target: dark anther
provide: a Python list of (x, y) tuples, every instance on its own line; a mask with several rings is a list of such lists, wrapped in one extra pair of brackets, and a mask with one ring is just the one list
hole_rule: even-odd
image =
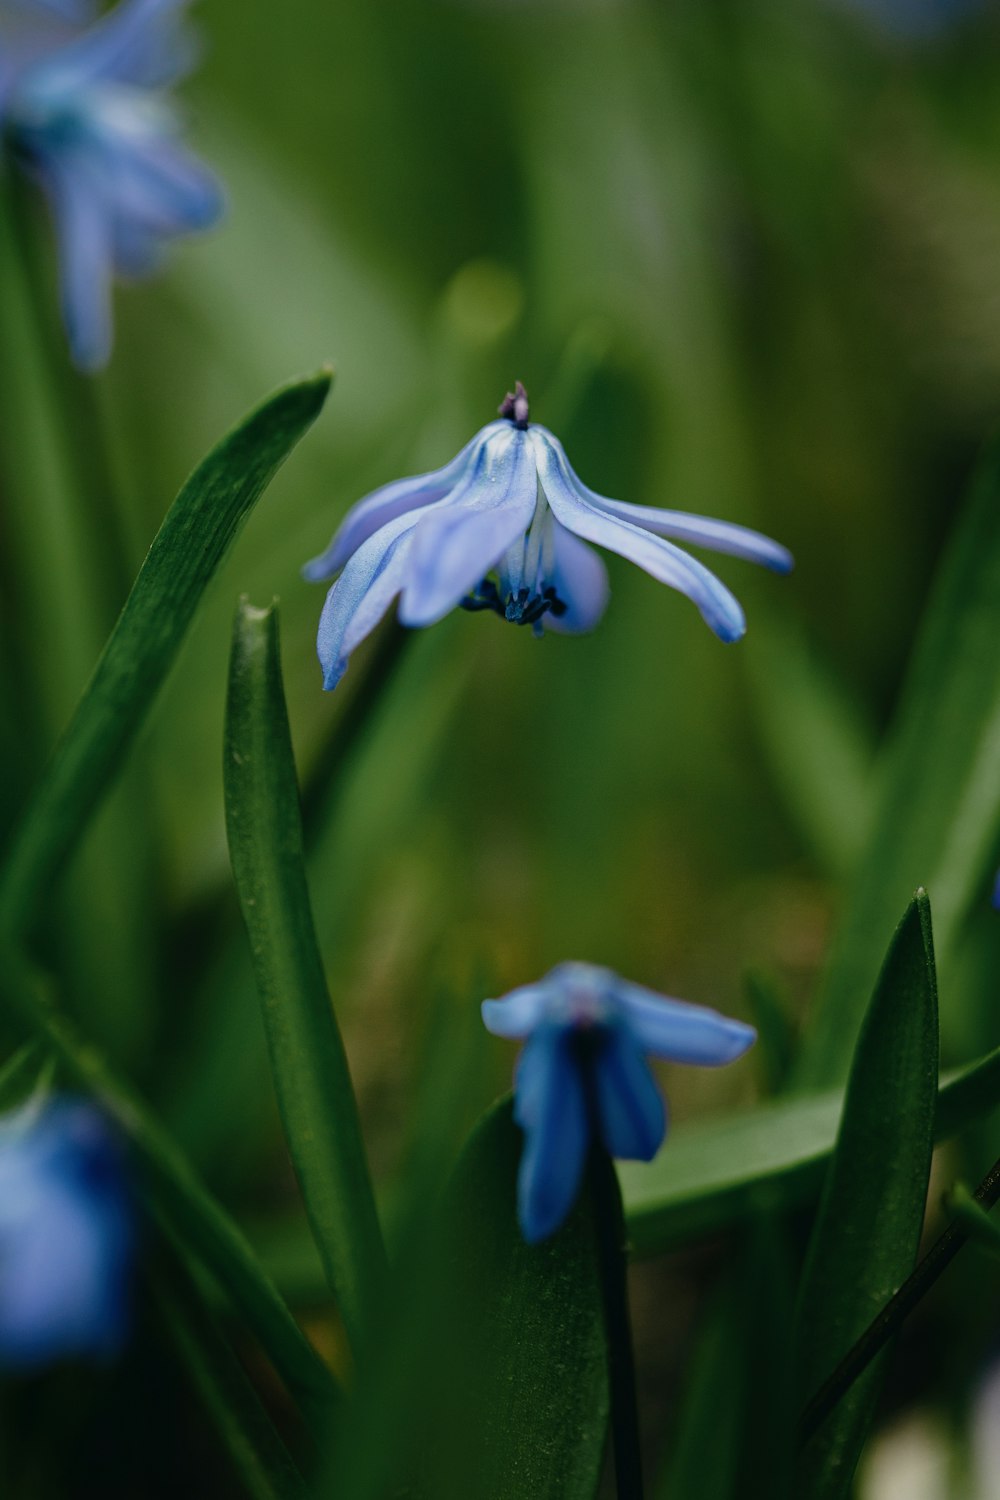
[(526, 430), (529, 424), (529, 407), (528, 396), (522, 383), (518, 380), (515, 384), (514, 393), (508, 392), (498, 410), (500, 416), (511, 420), (518, 429)]
[(475, 592), (460, 601), (460, 606), (470, 612), (490, 610), (504, 617), (504, 605), (500, 597), (496, 584), (488, 578), (484, 578), (478, 586)]
[(562, 617), (566, 612), (568, 607), (566, 603), (559, 598), (554, 587), (550, 586), (544, 590), (543, 597), (547, 603), (549, 611), (557, 618)]

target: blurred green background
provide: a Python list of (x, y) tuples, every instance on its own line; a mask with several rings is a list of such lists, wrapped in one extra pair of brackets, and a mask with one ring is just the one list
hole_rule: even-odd
[[(94, 1032), (136, 1074), (224, 1198), (254, 1225), (286, 1280), (312, 1274), (296, 1248), (297, 1200), (271, 1097), (254, 987), (231, 890), (221, 805), (221, 734), (230, 620), (237, 595), (280, 600), (286, 685), (300, 771), (308, 780), (379, 643), (360, 649), (338, 693), (323, 695), (313, 641), (323, 593), (298, 577), (354, 500), (378, 483), (446, 461), (522, 378), (536, 419), (557, 430), (584, 481), (617, 498), (740, 520), (782, 540), (798, 559), (787, 581), (724, 558), (717, 569), (747, 607), (747, 639), (723, 648), (684, 600), (613, 557), (610, 610), (592, 637), (543, 640), (461, 611), (414, 641), (313, 834), (313, 901), (375, 1162), (391, 1210), (433, 1096), (446, 1142), (508, 1083), (512, 1052), (478, 1033), (477, 1003), (571, 956), (608, 964), (653, 987), (745, 1016), (747, 970), (764, 972), (800, 1024), (864, 838), (878, 758), (935, 567), (1000, 401), (1000, 13), (990, 6), (923, 36), (879, 24), (863, 6), (765, 0), (438, 0), (280, 4), (212, 0), (198, 9), (206, 56), (186, 91), (194, 142), (227, 184), (229, 215), (218, 233), (181, 249), (160, 282), (117, 292), (117, 352), (97, 394), (113, 439), (125, 550), (133, 572), (183, 476), (223, 430), (275, 383), (330, 359), (338, 371), (331, 403), (242, 536), (158, 705), (138, 763), (104, 814), (69, 901), (94, 959), (74, 998)], [(33, 738), (4, 729), (17, 751), (1, 807), (7, 821), (82, 686), (121, 590), (51, 594), (39, 559), (18, 627), (35, 643), (34, 681), (4, 687), (32, 699)], [(651, 1453), (663, 1453), (694, 1323), (718, 1250), (644, 1268), (635, 1288)], [(986, 872), (962, 965), (962, 1004), (941, 992), (946, 1062), (994, 1045), (996, 933)], [(719, 1074), (666, 1073), (675, 1119), (767, 1090), (766, 1056)], [(923, 1372), (891, 1399), (935, 1398), (934, 1376)]]

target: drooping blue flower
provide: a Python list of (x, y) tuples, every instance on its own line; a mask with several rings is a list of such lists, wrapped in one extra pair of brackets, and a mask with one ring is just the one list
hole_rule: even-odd
[(0, 1120), (0, 1367), (29, 1370), (69, 1357), (107, 1357), (119, 1350), (127, 1330), (134, 1229), (121, 1146), (102, 1115), (88, 1102), (63, 1096), (40, 1104), (33, 1102)]
[(562, 963), (541, 980), (481, 1005), (484, 1023), (494, 1035), (526, 1041), (516, 1069), (514, 1115), (526, 1138), (518, 1178), (518, 1217), (525, 1239), (534, 1244), (557, 1230), (576, 1198), (591, 1143), (596, 1140), (614, 1157), (648, 1161), (656, 1154), (666, 1134), (667, 1116), (663, 1098), (646, 1061), (646, 1055), (701, 1066), (722, 1066), (740, 1056), (756, 1038), (753, 1028), (707, 1008), (659, 995), (592, 964)]
[(572, 633), (590, 630), (603, 614), (609, 592), (606, 570), (591, 542), (634, 561), (654, 577), (687, 595), (722, 641), (735, 641), (746, 630), (743, 612), (731, 592), (706, 568), (667, 538), (674, 538), (754, 561), (783, 573), (793, 566), (788, 550), (764, 536), (736, 524), (609, 499), (593, 492), (576, 475), (559, 440), (543, 426), (528, 422), (528, 401), (520, 383), (500, 408), (500, 419), (485, 426), (443, 469), (384, 485), (351, 508), (327, 550), (304, 567), (305, 578), (319, 582), (340, 573), (328, 594), (319, 625), (317, 648), (327, 691), (337, 686), (354, 648), (370, 633), (399, 594), (399, 621), (414, 628), (433, 624), (457, 606), (494, 612), (511, 623)]
[(30, 23), (13, 15), (13, 0), (0, 0), (0, 128), (13, 156), (41, 186), (54, 218), (59, 250), (62, 310), (73, 360), (89, 371), (106, 364), (112, 344), (111, 283), (113, 275), (143, 277), (159, 265), (165, 244), (175, 236), (209, 227), (221, 212), (222, 198), (216, 179), (180, 143), (181, 122), (165, 89), (189, 67), (194, 52), (183, 14), (187, 0), (125, 0), (88, 26), (80, 24), (88, 7), (50, 0), (46, 9), (77, 22), (39, 16)]

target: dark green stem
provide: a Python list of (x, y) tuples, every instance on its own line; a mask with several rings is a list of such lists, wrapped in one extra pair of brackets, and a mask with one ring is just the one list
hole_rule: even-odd
[[(953, 1222), (932, 1246), (900, 1288), (887, 1303), (805, 1407), (798, 1425), (799, 1442), (803, 1445), (815, 1433), (842, 1397), (889, 1341), (941, 1275), (971, 1235), (962, 1222)], [(1000, 1198), (1000, 1160), (998, 1160), (977, 1188), (973, 1198), (985, 1210), (991, 1209)]]
[(341, 788), (341, 772), (350, 759), (359, 740), (367, 728), (387, 686), (393, 678), (414, 633), (393, 620), (385, 625), (374, 645), (374, 649), (356, 689), (335, 722), (327, 739), (303, 784), (301, 799), (305, 843), (308, 848), (326, 825)]
[(78, 372), (71, 364), (49, 272), (51, 256), (41, 253), (45, 242), (39, 227), (41, 207), (30, 187), (11, 172), (8, 185), (7, 201), (11, 217), (12, 241), (17, 251), (39, 349), (47, 370), (50, 389), (54, 394), (72, 486), (87, 514), (93, 546), (87, 570), (99, 580), (102, 631), (110, 629), (128, 591), (133, 571), (125, 546), (113, 464), (110, 457), (104, 413), (95, 378)]
[(591, 1152), (588, 1171), (594, 1212), (607, 1346), (617, 1500), (642, 1500), (643, 1491), (636, 1383), (631, 1325), (628, 1308), (626, 1234), (621, 1196), (614, 1164), (604, 1147), (595, 1144)]

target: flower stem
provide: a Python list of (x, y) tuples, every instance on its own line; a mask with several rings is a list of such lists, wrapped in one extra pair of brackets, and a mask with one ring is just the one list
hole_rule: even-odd
[[(970, 1236), (970, 1231), (957, 1219), (942, 1233), (899, 1289), (890, 1299), (805, 1407), (798, 1423), (798, 1440), (802, 1445), (814, 1434), (842, 1397), (884, 1347), (937, 1280)], [(987, 1211), (1000, 1199), (1000, 1158), (975, 1190), (974, 1200)]]
[(371, 723), (384, 691), (394, 677), (414, 633), (393, 620), (381, 631), (361, 681), (338, 718), (303, 784), (301, 798), (304, 833), (307, 848), (327, 822), (340, 791), (341, 771), (350, 759), (357, 743)]
[(603, 1146), (594, 1144), (589, 1161), (589, 1182), (593, 1202), (607, 1346), (616, 1489), (619, 1500), (642, 1500), (643, 1489), (633, 1345), (627, 1293), (626, 1235), (621, 1195), (613, 1162)]

